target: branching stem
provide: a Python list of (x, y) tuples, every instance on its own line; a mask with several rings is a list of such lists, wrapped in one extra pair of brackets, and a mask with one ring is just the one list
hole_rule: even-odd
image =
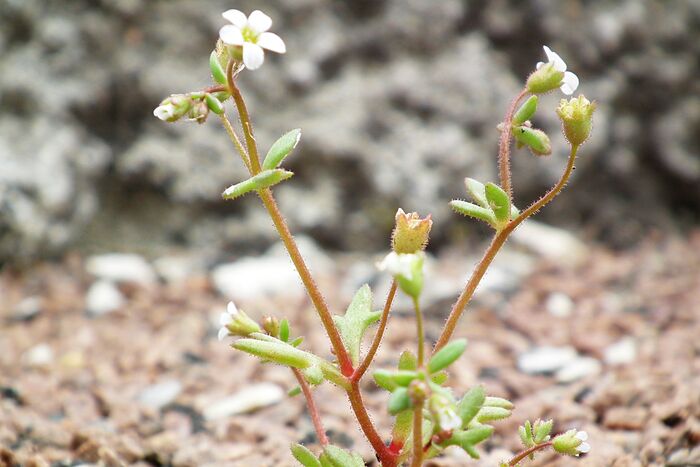
[(512, 102), (506, 114), (501, 131), (499, 142), (499, 153), (498, 158), (500, 182), (501, 186), (512, 200), (511, 164), (510, 163), (510, 152), (512, 129), (512, 119), (518, 104), (523, 97), (528, 93), (527, 89), (523, 89)]
[(520, 462), (530, 455), (536, 452), (547, 448), (552, 445), (552, 441), (550, 441), (535, 445), (519, 453), (509, 461), (507, 465), (510, 467), (515, 467)]

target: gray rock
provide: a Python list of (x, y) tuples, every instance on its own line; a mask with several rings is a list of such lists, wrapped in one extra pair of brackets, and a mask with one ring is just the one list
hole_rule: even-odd
[(251, 385), (240, 391), (226, 398), (219, 400), (204, 408), (203, 415), (206, 420), (213, 420), (227, 417), (238, 414), (247, 413), (279, 402), (285, 398), (285, 391), (277, 385), (270, 383), (260, 383)]
[(554, 347), (544, 346), (534, 348), (518, 356), (517, 365), (520, 371), (530, 374), (548, 373), (552, 373), (563, 368), (568, 364), (576, 360), (579, 356), (573, 347)]
[(157, 410), (169, 404), (175, 400), (181, 392), (183, 388), (181, 383), (176, 380), (165, 380), (147, 387), (138, 394), (137, 399), (139, 403), (146, 406)]
[(98, 278), (115, 282), (133, 283), (147, 286), (153, 284), (156, 280), (156, 275), (152, 267), (143, 257), (133, 254), (113, 253), (91, 256), (86, 260), (85, 267), (87, 272)]
[(637, 356), (637, 346), (635, 341), (633, 338), (627, 337), (607, 347), (604, 351), (604, 361), (609, 365), (622, 365), (629, 364), (635, 361)]
[(597, 359), (590, 357), (578, 357), (568, 362), (556, 372), (555, 377), (558, 382), (563, 383), (568, 383), (576, 381), (580, 379), (600, 373), (602, 367), (601, 363)]
[(123, 295), (116, 285), (112, 282), (107, 280), (98, 280), (91, 285), (87, 292), (85, 299), (85, 304), (87, 312), (92, 315), (97, 316), (108, 314), (122, 307), (125, 303), (125, 299)]
[(529, 219), (522, 224), (515, 230), (511, 236), (512, 240), (537, 254), (543, 257), (556, 261), (569, 264), (577, 264), (584, 260), (589, 254), (589, 248), (571, 233), (567, 231), (557, 228)]

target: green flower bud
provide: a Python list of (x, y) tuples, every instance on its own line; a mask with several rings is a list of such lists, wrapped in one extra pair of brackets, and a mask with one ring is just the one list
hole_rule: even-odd
[(522, 125), (532, 117), (537, 110), (538, 98), (536, 95), (533, 95), (528, 98), (515, 113), (512, 119), (512, 125)]
[(542, 130), (534, 129), (524, 125), (513, 127), (513, 136), (520, 145), (524, 145), (529, 147), (533, 154), (540, 156), (552, 154), (551, 143), (549, 137)]
[(590, 102), (582, 94), (577, 97), (569, 100), (562, 99), (556, 111), (561, 119), (564, 133), (569, 142), (574, 146), (581, 145), (589, 137), (592, 126), (592, 116), (596, 106), (595, 102)]
[(533, 429), (534, 435), (534, 442), (538, 444), (546, 441), (550, 438), (549, 433), (550, 435), (553, 425), (553, 420), (543, 421), (539, 419), (535, 421)]
[(559, 88), (564, 78), (564, 72), (556, 69), (553, 63), (546, 63), (530, 75), (526, 83), (526, 87), (529, 92), (533, 94), (542, 94)]
[(426, 218), (422, 218), (415, 212), (407, 214), (399, 207), (395, 217), (395, 227), (392, 233), (392, 248), (394, 252), (401, 254), (409, 254), (424, 250), (428, 242), (429, 235), (432, 225), (431, 217), (429, 214)]
[(263, 317), (262, 327), (268, 335), (275, 337), (279, 337), (280, 329), (280, 323), (278, 319), (274, 317), (270, 316)]
[(584, 441), (589, 437), (585, 431), (579, 431), (572, 429), (554, 438), (552, 442), (552, 447), (556, 452), (572, 456), (577, 456), (582, 453), (586, 453), (590, 451), (590, 445)]
[(415, 380), (411, 382), (408, 388), (408, 394), (410, 398), (413, 403), (419, 403), (423, 401), (428, 397), (430, 390), (427, 384), (419, 380)]
[(204, 123), (208, 116), (210, 110), (207, 102), (203, 101), (197, 101), (193, 103), (187, 115), (187, 116), (190, 121), (194, 121), (200, 124)]
[(174, 122), (180, 119), (188, 113), (193, 105), (193, 101), (189, 96), (181, 94), (174, 94), (163, 100), (157, 108), (153, 110), (153, 115), (161, 120), (169, 122)]

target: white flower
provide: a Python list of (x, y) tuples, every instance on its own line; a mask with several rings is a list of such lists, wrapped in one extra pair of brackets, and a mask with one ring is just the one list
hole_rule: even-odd
[(232, 322), (233, 324), (234, 318), (239, 314), (238, 310), (236, 306), (233, 302), (229, 302), (227, 306), (227, 311), (221, 314), (219, 320), (219, 324), (221, 327), (218, 332), (218, 340), (221, 341), (230, 334), (228, 327)]
[(584, 431), (578, 431), (575, 436), (575, 438), (579, 439), (582, 443), (578, 445), (576, 449), (577, 449), (579, 453), (587, 453), (589, 452), (591, 447), (590, 446), (587, 442), (585, 442), (588, 438), (588, 434)]
[(413, 266), (416, 259), (416, 254), (398, 254), (395, 252), (390, 252), (383, 260), (377, 264), (378, 269), (382, 271), (388, 271), (391, 275), (404, 277), (410, 280), (413, 276), (414, 267)]
[(233, 24), (221, 27), (219, 34), (220, 38), (225, 44), (243, 47), (243, 63), (249, 69), (254, 70), (260, 67), (264, 61), (264, 49), (279, 53), (286, 53), (286, 46), (282, 39), (277, 35), (268, 31), (272, 24), (272, 19), (259, 10), (255, 10), (248, 17), (242, 12), (231, 8), (221, 15)]
[(153, 110), (153, 115), (163, 121), (167, 121), (173, 118), (175, 114), (176, 108), (172, 103), (168, 103), (159, 106)]
[[(573, 72), (567, 71), (567, 66), (561, 57), (547, 46), (543, 46), (544, 49), (547, 56), (548, 62), (552, 64), (555, 70), (559, 71), (564, 73), (564, 77), (560, 88), (563, 93), (567, 95), (572, 95), (579, 85), (579, 79)], [(546, 64), (542, 62), (538, 62), (535, 68), (539, 69)]]
[(443, 410), (439, 411), (439, 425), (442, 429), (447, 431), (461, 428), (462, 424), (462, 420), (457, 414), (454, 410), (448, 407)]

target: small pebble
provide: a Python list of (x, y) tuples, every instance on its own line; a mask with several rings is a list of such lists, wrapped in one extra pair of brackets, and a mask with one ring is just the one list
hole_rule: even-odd
[(173, 402), (182, 391), (182, 384), (176, 380), (166, 380), (147, 387), (138, 395), (138, 401), (144, 405), (157, 410)]
[(538, 347), (521, 354), (518, 358), (517, 366), (522, 372), (530, 374), (549, 373), (555, 372), (577, 358), (578, 354), (574, 348), (569, 346), (565, 347), (552, 347), (545, 346)]
[(568, 363), (557, 371), (555, 376), (557, 381), (560, 383), (568, 383), (576, 381), (585, 377), (600, 373), (602, 366), (600, 362), (596, 359), (591, 357), (578, 357)]
[(568, 295), (558, 292), (550, 294), (547, 298), (545, 305), (547, 311), (553, 316), (562, 318), (570, 316), (574, 308), (574, 302)]
[(226, 398), (220, 400), (212, 404), (203, 410), (203, 415), (206, 420), (212, 420), (227, 417), (233, 415), (250, 412), (263, 407), (275, 404), (283, 400), (285, 396), (285, 392), (280, 386), (270, 383), (260, 383), (248, 387)]
[(111, 253), (93, 256), (86, 260), (86, 270), (95, 277), (115, 282), (120, 282), (135, 283), (143, 285), (148, 285), (153, 284), (156, 280), (156, 275), (150, 264), (141, 256), (134, 254)]
[(29, 321), (36, 317), (41, 311), (42, 302), (41, 297), (35, 296), (31, 296), (25, 298), (16, 305), (11, 318), (17, 321)]
[(118, 309), (125, 304), (125, 299), (121, 292), (114, 283), (106, 280), (98, 280), (90, 286), (85, 298), (86, 308), (88, 313), (95, 316), (105, 315)]
[(604, 352), (604, 359), (607, 364), (612, 365), (623, 365), (631, 363), (635, 361), (637, 352), (636, 345), (634, 338), (624, 338), (617, 342), (607, 347)]
[(23, 360), (28, 366), (37, 367), (42, 367), (50, 365), (54, 359), (54, 353), (52, 348), (46, 343), (37, 345), (26, 351), (23, 355)]

